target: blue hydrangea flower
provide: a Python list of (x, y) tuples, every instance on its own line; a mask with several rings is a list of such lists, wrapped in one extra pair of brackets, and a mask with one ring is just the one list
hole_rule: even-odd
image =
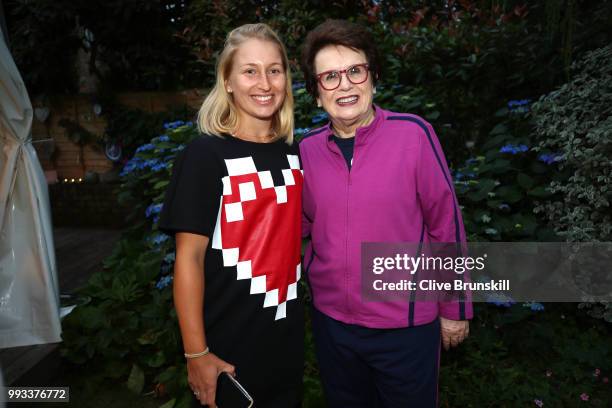
[(292, 84), (292, 90), (295, 91), (296, 91), (305, 87), (305, 82), (296, 82)]
[(326, 112), (325, 112), (315, 115), (312, 119), (312, 123), (314, 124), (322, 122), (327, 120), (328, 118), (328, 116)]
[(159, 233), (161, 234), (159, 234), (154, 235), (151, 239), (150, 237), (150, 242), (155, 245), (158, 246), (167, 241), (169, 238), (167, 235)]
[(529, 105), (531, 101), (530, 99), (523, 99), (521, 100), (512, 100), (508, 102), (508, 108), (510, 112), (515, 113), (525, 113), (529, 111)]
[(186, 125), (187, 124), (183, 121), (180, 120), (178, 121), (166, 123), (163, 124), (164, 128), (168, 130), (175, 129), (182, 126)]
[(120, 171), (120, 176), (123, 177), (137, 170), (141, 170), (145, 168), (145, 163), (142, 159), (138, 157), (134, 157), (127, 162), (122, 169), (121, 173)]
[(172, 282), (173, 278), (174, 277), (170, 275), (166, 275), (162, 277), (161, 277), (157, 283), (156, 284), (156, 288), (159, 290), (161, 290), (168, 286)]
[(308, 128), (298, 128), (294, 130), (294, 134), (297, 135), (302, 135), (307, 133), (311, 130)]
[(184, 150), (185, 146), (184, 144), (181, 144), (176, 147), (171, 149), (172, 152), (178, 152)]
[(544, 305), (540, 303), (536, 302), (527, 302), (523, 304), (524, 307), (528, 307), (533, 311), (535, 312), (544, 311), (545, 309)]
[(151, 166), (151, 170), (155, 172), (165, 169), (168, 167), (168, 163), (162, 162), (158, 162), (160, 163), (154, 164), (155, 165)]
[(167, 263), (174, 263), (175, 261), (175, 256), (176, 256), (174, 251), (167, 253), (164, 258), (163, 261)]
[(459, 171), (458, 171), (456, 172), (455, 173), (455, 180), (460, 181), (464, 176), (464, 174)]
[(503, 203), (498, 206), (498, 208), (501, 210), (509, 210), (510, 208), (509, 204)]
[(158, 139), (159, 142), (168, 142), (170, 140), (169, 136), (164, 134), (164, 135), (159, 136)]
[(522, 144), (518, 145), (508, 144), (503, 146), (499, 149), (500, 153), (509, 153), (514, 155), (519, 153), (522, 152), (527, 152), (530, 148), (526, 145)]
[(506, 308), (510, 307), (514, 304), (516, 303), (512, 298), (506, 295), (497, 293), (493, 293), (495, 294), (491, 294), (487, 295), (487, 303), (497, 305), (495, 306), (502, 307), (506, 307)]
[(538, 156), (538, 160), (548, 165), (550, 165), (563, 160), (563, 156), (559, 154), (551, 153), (552, 154), (543, 153)]
[(149, 218), (153, 215), (158, 214), (160, 213), (163, 206), (162, 202), (157, 204), (152, 204), (148, 206), (145, 213), (146, 213), (146, 217)]
[(150, 143), (139, 146), (136, 150), (136, 153), (147, 151), (155, 149), (155, 145)]

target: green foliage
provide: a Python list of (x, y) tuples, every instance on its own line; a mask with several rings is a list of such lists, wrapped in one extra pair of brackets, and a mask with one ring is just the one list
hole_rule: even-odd
[(76, 88), (75, 58), (80, 42), (74, 31), (74, 17), (70, 9), (65, 7), (63, 3), (56, 0), (38, 0), (34, 2), (25, 0), (17, 0), (6, 5), (8, 18), (9, 32), (9, 42), (13, 56), (30, 94), (37, 94), (41, 92), (53, 93), (74, 92)]
[(526, 111), (527, 101), (511, 101), (511, 106), (514, 102), (523, 104), (510, 111), (505, 108), (499, 111), (496, 116), (499, 122), (490, 132), (487, 140), (475, 156), (468, 159), (454, 174), (455, 186), (461, 206), (469, 241), (557, 241), (555, 234), (547, 225), (547, 219), (541, 214), (536, 214), (533, 209), (544, 200), (550, 200), (553, 195), (547, 188), (551, 180), (566, 180), (569, 176), (568, 171), (560, 171), (558, 162), (545, 162), (530, 146), (530, 124), (518, 108)]
[(167, 134), (152, 139), (150, 144), (143, 145), (122, 171), (121, 201), (132, 207), (132, 227), (126, 231), (110, 257), (105, 260), (104, 271), (95, 274), (78, 294), (84, 301), (63, 321), (63, 340), (62, 355), (75, 364), (86, 365), (101, 377), (125, 381), (128, 388), (139, 394), (158, 384), (163, 384), (164, 392), (178, 397), (175, 407), (188, 406), (189, 396), (176, 315), (172, 304), (171, 277), (174, 255), (171, 240), (157, 231), (157, 218), (175, 156), (198, 133), (191, 123), (176, 122), (165, 125)]
[(612, 328), (603, 322), (585, 321), (584, 316), (571, 304), (547, 304), (545, 312), (534, 312), (525, 304), (506, 308), (485, 304), (476, 304), (469, 339), (455, 350), (443, 353), (440, 378), (440, 407), (503, 407), (536, 406), (536, 400), (542, 401), (545, 407), (573, 407), (585, 404), (580, 397), (588, 396), (590, 406), (607, 407), (612, 397), (612, 389), (609, 383), (609, 378), (612, 371), (612, 349), (609, 343)]
[[(566, 179), (552, 181), (549, 188), (557, 197), (536, 207), (536, 211), (544, 215), (556, 231), (567, 241), (599, 241), (606, 242), (612, 240), (612, 212), (610, 208), (612, 200), (612, 111), (612, 45), (589, 53), (572, 67), (575, 74), (572, 80), (549, 94), (542, 97), (535, 107), (534, 118), (537, 136), (540, 141), (538, 149), (551, 151), (563, 158), (562, 167), (572, 175)], [(585, 309), (593, 316), (612, 322), (612, 303), (584, 303), (579, 306)]]
[(103, 116), (107, 123), (105, 131), (105, 141), (119, 143), (122, 148), (122, 153), (124, 157), (132, 157), (137, 147), (146, 143), (151, 137), (151, 135), (158, 134), (163, 128), (163, 124), (172, 120), (189, 120), (195, 117), (195, 113), (192, 109), (185, 105), (181, 106), (168, 106), (164, 111), (156, 112), (148, 112), (138, 109), (129, 108), (119, 103), (111, 94), (110, 96), (100, 96), (100, 102), (103, 107)]
[(558, 232), (569, 241), (612, 241), (612, 213), (609, 208), (612, 198), (612, 161), (612, 84), (612, 47), (609, 46), (587, 54), (584, 59), (576, 63), (573, 68), (576, 73), (573, 79), (556, 90), (541, 98), (534, 108), (534, 119), (536, 126), (536, 133), (540, 140), (539, 149), (553, 151), (563, 158), (562, 166), (573, 173), (567, 180), (553, 182), (550, 186), (551, 191), (559, 193), (558, 198), (538, 207), (539, 211), (544, 213)]
[(34, 94), (44, 93), (73, 92), (78, 90), (75, 66), (78, 49), (85, 51), (89, 71), (102, 80), (104, 86), (117, 90), (151, 90), (201, 86), (202, 79), (192, 73), (190, 68), (195, 62), (176, 35), (185, 27), (181, 24), (184, 8), (174, 1), (159, 0), (155, 1), (143, 0), (124, 1), (120, 0), (92, 1), (85, 0), (14, 0), (7, 3), (10, 42), (14, 44), (13, 53), (30, 92)]

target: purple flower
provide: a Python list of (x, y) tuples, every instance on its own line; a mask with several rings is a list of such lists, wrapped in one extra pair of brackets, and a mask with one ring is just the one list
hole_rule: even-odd
[(588, 394), (584, 393), (583, 392), (580, 396), (581, 400), (584, 401), (588, 401), (590, 397), (589, 396)]
[(599, 377), (600, 373), (601, 375), (601, 370), (598, 368), (597, 367), (594, 371), (593, 376), (598, 377)]
[(535, 405), (537, 405), (539, 407), (543, 407), (544, 404), (542, 400), (536, 399), (534, 401)]
[(509, 204), (503, 203), (498, 206), (498, 208), (501, 210), (509, 210), (510, 208)]

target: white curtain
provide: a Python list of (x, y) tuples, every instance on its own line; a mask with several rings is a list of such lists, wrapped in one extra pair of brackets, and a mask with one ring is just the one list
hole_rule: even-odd
[(0, 348), (59, 342), (61, 333), (59, 294), (47, 184), (41, 166), (31, 142), (32, 107), (24, 84), (0, 31)]

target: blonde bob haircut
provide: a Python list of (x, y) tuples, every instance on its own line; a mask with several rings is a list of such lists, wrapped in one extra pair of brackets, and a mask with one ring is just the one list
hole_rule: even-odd
[(287, 144), (292, 144), (294, 124), (293, 111), (294, 105), (289, 63), (285, 48), (277, 34), (267, 24), (260, 23), (256, 24), (245, 24), (231, 31), (227, 36), (224, 47), (218, 59), (216, 70), (216, 83), (205, 99), (198, 113), (198, 125), (201, 132), (221, 137), (225, 134), (230, 134), (237, 126), (238, 116), (232, 95), (227, 92), (225, 83), (232, 69), (233, 58), (238, 47), (247, 40), (254, 38), (271, 42), (277, 45), (282, 57), (284, 70), (286, 77), (286, 85), (284, 102), (273, 118), (272, 129), (275, 136), (275, 140), (284, 139)]

